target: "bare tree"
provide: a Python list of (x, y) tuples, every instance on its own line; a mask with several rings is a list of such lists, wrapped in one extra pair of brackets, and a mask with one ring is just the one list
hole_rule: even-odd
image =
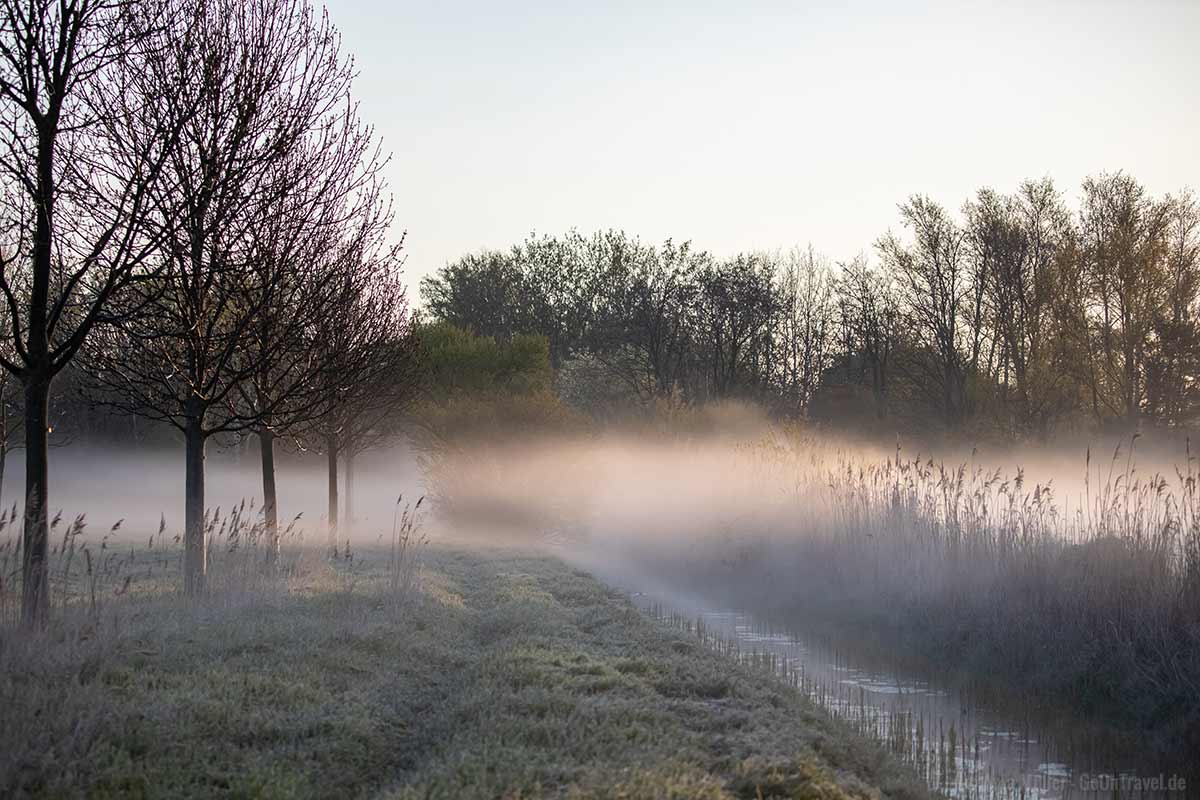
[(842, 347), (849, 371), (857, 369), (862, 377), (869, 379), (876, 416), (881, 419), (887, 416), (893, 357), (899, 346), (903, 331), (897, 295), (889, 278), (882, 270), (871, 268), (865, 256), (860, 255), (849, 263), (843, 265), (837, 288), (837, 299), (840, 321)]
[(695, 278), (703, 264), (709, 261), (707, 254), (694, 252), (688, 243), (676, 246), (670, 239), (658, 247), (647, 246), (621, 232), (609, 232), (593, 237), (593, 251), (603, 251), (603, 258), (593, 258), (598, 285), (587, 293), (595, 298), (594, 311), (581, 349), (640, 407), (680, 392), (690, 348), (692, 302), (696, 293)]
[[(141, 77), (147, 91), (157, 83), (177, 84), (199, 111), (182, 123), (184, 134), (170, 154), (154, 222), (161, 231), (163, 268), (154, 282), (124, 295), (124, 302), (138, 311), (96, 350), (97, 376), (124, 410), (173, 425), (185, 441), (185, 588), (189, 594), (203, 590), (207, 569), (204, 460), (207, 441), (217, 434), (253, 430), (276, 409), (274, 403), (245, 404), (243, 390), (262, 371), (264, 354), (276, 349), (251, 346), (254, 327), (296, 283), (291, 260), (269, 257), (257, 229), (292, 224), (289, 205), (277, 203), (281, 178), (306, 145), (321, 141), (322, 131), (342, 121), (352, 70), (339, 48), (339, 37), (325, 16), (317, 17), (306, 0), (181, 0), (172, 19), (171, 46), (156, 54)], [(286, 349), (304, 315), (275, 331), (272, 339)], [(155, 109), (173, 123), (170, 106)]]
[(420, 367), (414, 320), (409, 310), (399, 271), (399, 244), (387, 245), (384, 239), (385, 228), (377, 228), (353, 239), (345, 257), (351, 259), (355, 269), (345, 271), (345, 283), (334, 313), (328, 315), (316, 331), (317, 342), (324, 352), (318, 357), (331, 366), (322, 373), (321, 387), (327, 412), (312, 424), (309, 436), (326, 454), (328, 473), (328, 535), (331, 552), (336, 552), (339, 523), (339, 463), (343, 455), (355, 455), (395, 430), (385, 426), (413, 395)]
[(338, 326), (344, 307), (346, 285), (353, 285), (352, 271), (362, 266), (357, 256), (363, 239), (385, 233), (391, 222), (390, 210), (382, 195), (381, 170), (386, 162), (373, 142), (372, 131), (358, 122), (348, 96), (344, 111), (322, 127), (276, 168), (277, 178), (273, 183), (274, 200), (258, 204), (258, 222), (249, 230), (257, 262), (271, 265), (281, 278), (271, 284), (255, 324), (249, 328), (244, 346), (248, 359), (257, 366), (253, 376), (240, 387), (241, 401), (259, 421), (252, 427), (260, 446), (263, 481), (263, 515), (269, 541), (268, 558), (275, 560), (280, 547), (274, 457), (275, 441), (280, 437), (299, 437), (305, 425), (331, 412), (329, 393), (323, 390), (327, 371), (337, 367), (338, 354), (332, 353), (314, 332)]
[(1185, 191), (1172, 199), (1166, 236), (1164, 304), (1157, 321), (1147, 371), (1147, 410), (1168, 425), (1185, 425), (1194, 422), (1200, 411), (1200, 205), (1191, 193)]
[[(43, 624), (47, 615), (48, 398), (53, 379), (74, 358), (95, 326), (113, 316), (112, 296), (146, 277), (145, 262), (154, 242), (143, 224), (166, 156), (190, 110), (169, 79), (156, 85), (150, 94), (135, 91), (138, 76), (161, 45), (162, 4), (99, 0), (3, 0), (0, 4), (0, 274), (0, 291), (7, 310), (4, 351), (0, 363), (22, 383), (24, 398), (26, 469), (22, 618), (29, 625)], [(134, 125), (150, 106), (171, 107), (174, 117), (150, 126)]]
[(985, 188), (965, 207), (967, 244), (973, 268), (972, 296), (978, 300), (973, 336), (988, 348), (977, 363), (978, 372), (997, 391), (1001, 422), (1021, 430), (1036, 429), (1043, 433), (1052, 415), (1062, 371), (1049, 369), (1054, 360), (1052, 339), (1055, 329), (1052, 305), (1057, 291), (1056, 268), (1069, 225), (1069, 216), (1049, 179), (1023, 183), (1016, 195), (1006, 196)]
[(901, 297), (903, 310), (911, 319), (911, 327), (925, 353), (914, 353), (913, 368), (922, 374), (913, 382), (928, 394), (950, 428), (962, 423), (968, 412), (967, 376), (968, 361), (963, 355), (960, 323), (963, 319), (971, 289), (965, 256), (963, 233), (942, 206), (926, 197), (916, 196), (900, 206), (902, 220), (914, 237), (910, 245), (889, 232), (876, 245), (884, 263), (892, 273)]
[(1124, 426), (1135, 429), (1141, 414), (1145, 391), (1145, 366), (1155, 323), (1165, 302), (1166, 277), (1164, 267), (1171, 207), (1171, 202), (1154, 200), (1137, 181), (1121, 172), (1087, 179), (1083, 186), (1083, 202), (1080, 217), (1080, 272), (1086, 280), (1086, 310), (1099, 379), (1094, 387), (1095, 405), (1122, 419)]
[(766, 344), (778, 307), (778, 299), (774, 290), (775, 260), (764, 253), (742, 254), (723, 262), (708, 265), (698, 276), (699, 289), (696, 340), (705, 362), (706, 396), (725, 397), (739, 390), (746, 391), (766, 376)]
[(772, 368), (784, 400), (791, 413), (803, 413), (817, 389), (823, 373), (830, 361), (836, 317), (835, 282), (829, 264), (810, 246), (805, 249), (793, 249), (781, 258), (781, 267), (776, 279), (779, 308), (774, 325)]

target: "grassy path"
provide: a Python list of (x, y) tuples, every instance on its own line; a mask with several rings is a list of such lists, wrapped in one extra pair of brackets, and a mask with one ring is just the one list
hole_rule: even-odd
[(366, 555), (352, 576), (318, 576), (282, 595), (248, 601), (236, 607), (132, 613), (123, 630), (90, 647), (43, 648), (37, 656), (1, 649), (0, 795), (196, 797), (492, 797), (825, 798), (923, 795), (907, 775), (819, 714), (793, 691), (705, 650), (645, 618), (622, 597), (553, 559), (502, 553), (429, 552), (420, 600), (399, 611), (388, 601)]

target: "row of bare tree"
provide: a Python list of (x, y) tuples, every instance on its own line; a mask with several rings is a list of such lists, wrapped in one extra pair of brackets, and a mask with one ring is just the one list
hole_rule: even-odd
[[(509, 250), (465, 256), (422, 283), (422, 291), (432, 315), (486, 335), (545, 334), (562, 376), (601, 374), (627, 398), (647, 401), (667, 394), (690, 403), (728, 396), (750, 396), (783, 413), (839, 418), (857, 414), (925, 428), (987, 427), (1009, 435), (1046, 435), (1063, 423), (1135, 426), (1143, 419), (1170, 426), (1191, 425), (1200, 417), (1200, 208), (1189, 193), (1155, 199), (1132, 177), (1117, 172), (1085, 180), (1075, 213), (1048, 179), (1026, 182), (1010, 195), (984, 188), (956, 215), (928, 197), (914, 196), (899, 207), (902, 229), (878, 240), (874, 253), (837, 266), (810, 250), (742, 254), (722, 260), (684, 245), (647, 246), (621, 232), (531, 238)], [(611, 386), (595, 388), (594, 397), (611, 397)], [(589, 395), (569, 386), (573, 399)]]
[(1050, 180), (1026, 181), (1010, 196), (984, 189), (964, 206), (960, 220), (929, 198), (915, 197), (899, 208), (907, 237), (888, 234), (879, 243), (880, 268), (873, 272), (860, 265), (846, 272), (856, 288), (845, 295), (857, 319), (847, 332), (849, 351), (878, 376), (876, 388), (886, 397), (891, 377), (901, 381), (952, 428), (983, 417), (1009, 433), (1045, 435), (1064, 420), (1089, 420), (1101, 426), (1135, 429), (1143, 421), (1174, 427), (1192, 426), (1200, 416), (1200, 207), (1189, 192), (1156, 199), (1128, 174), (1114, 173), (1086, 179), (1082, 186), (1078, 210), (1072, 213)]
[(47, 618), (48, 402), (53, 381), (69, 366), (87, 375), (94, 401), (172, 426), (182, 434), (186, 449), (185, 582), (188, 593), (203, 591), (206, 573), (205, 448), (211, 437), (232, 433), (256, 435), (261, 445), (266, 521), (274, 553), (278, 547), (273, 444), (282, 436), (321, 442), (331, 461), (331, 527), (336, 525), (336, 459), (368, 438), (413, 367), (413, 332), (399, 272), (399, 245), (389, 240), (392, 213), (380, 172), (385, 162), (372, 130), (360, 120), (351, 89), (354, 68), (329, 20), (304, 0), (0, 0), (0, 288), (4, 301), (0, 362), (22, 385), (27, 502), (24, 515), (23, 618), (37, 626)]

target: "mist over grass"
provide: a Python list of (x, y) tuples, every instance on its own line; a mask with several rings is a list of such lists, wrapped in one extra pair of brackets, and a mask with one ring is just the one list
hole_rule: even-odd
[[(90, 535), (122, 521), (118, 538), (142, 543), (164, 523), (170, 535), (183, 531), (184, 465), (174, 450), (73, 444), (53, 451), (50, 474), (57, 488), (51, 515), (60, 514), (67, 522), (84, 513)], [(393, 508), (400, 493), (415, 502), (425, 486), (413, 449), (402, 441), (384, 449), (363, 453), (355, 460), (354, 524), (341, 524), (344, 533), (365, 539), (391, 526)], [(284, 526), (292, 522), (314, 544), (324, 543), (328, 477), (323, 456), (307, 453), (281, 453), (278, 457), (279, 516)], [(257, 446), (212, 448), (208, 457), (207, 513), (221, 515), (240, 505), (261, 514), (262, 476)], [(10, 509), (23, 498), (23, 477), (14, 469), (6, 482), (0, 504)], [(344, 474), (341, 478), (343, 495), (346, 491)]]

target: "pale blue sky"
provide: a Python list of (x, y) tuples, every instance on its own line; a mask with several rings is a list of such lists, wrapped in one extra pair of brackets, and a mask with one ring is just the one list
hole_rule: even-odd
[(849, 259), (896, 222), (895, 205), (913, 192), (930, 194), (955, 208), (981, 184), (1011, 190), (1022, 178), (1049, 175), (1073, 195), (1085, 174), (1125, 168), (1159, 194), (1200, 183), (1200, 0), (1056, 3), (876, 2), (801, 3), (403, 2), (328, 0), (328, 8), (361, 72), (357, 87), (363, 116), (374, 123), (394, 158), (389, 170), (399, 226), (407, 229), (410, 282), (468, 251), (509, 245), (531, 232), (622, 228), (647, 240), (688, 239), (718, 254), (810, 243), (836, 260)]

